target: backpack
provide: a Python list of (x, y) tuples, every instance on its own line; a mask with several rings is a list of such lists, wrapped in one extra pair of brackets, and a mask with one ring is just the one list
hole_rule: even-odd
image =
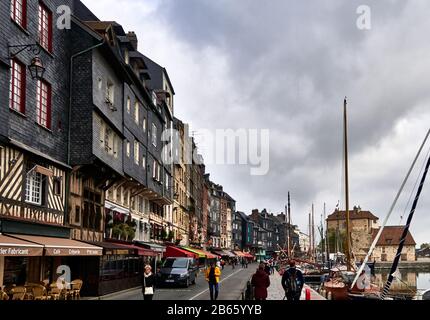
[(295, 268), (293, 272), (286, 272), (288, 273), (288, 277), (287, 280), (288, 284), (289, 292), (296, 292), (298, 291), (297, 280), (297, 271)]

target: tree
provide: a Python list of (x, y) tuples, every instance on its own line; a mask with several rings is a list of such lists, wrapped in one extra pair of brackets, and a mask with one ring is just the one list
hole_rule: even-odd
[(423, 249), (430, 248), (430, 243), (423, 243), (422, 245), (421, 243), (420, 249)]

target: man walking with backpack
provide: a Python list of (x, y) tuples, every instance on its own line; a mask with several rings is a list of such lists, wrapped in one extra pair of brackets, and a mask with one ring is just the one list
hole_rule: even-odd
[(304, 284), (304, 280), (302, 272), (295, 267), (295, 261), (291, 260), (289, 264), (290, 268), (283, 273), (282, 280), (282, 285), (285, 291), (285, 295), (288, 301), (299, 301), (300, 299), (302, 289)]

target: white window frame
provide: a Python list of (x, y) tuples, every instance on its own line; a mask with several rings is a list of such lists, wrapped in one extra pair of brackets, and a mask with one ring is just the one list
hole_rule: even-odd
[(145, 171), (146, 169), (146, 157), (144, 154), (142, 157), (142, 166)]
[(126, 153), (127, 157), (130, 157), (130, 143), (127, 139), (126, 144)]
[(147, 120), (145, 116), (143, 119), (143, 125), (142, 123), (143, 127), (143, 132), (146, 132), (147, 128)]
[(135, 164), (139, 165), (139, 143), (136, 139), (134, 142), (134, 158)]
[(131, 110), (131, 101), (130, 97), (127, 97), (126, 106), (127, 113), (130, 114)]
[(26, 181), (26, 190), (25, 201), (32, 204), (41, 205), (42, 203), (42, 187), (43, 179), (42, 174), (33, 171), (33, 172), (27, 174)]
[(134, 113), (134, 119), (136, 124), (138, 125), (139, 123), (139, 102), (137, 101), (135, 102)]
[(152, 143), (154, 147), (157, 147), (157, 128), (155, 124), (153, 123), (152, 123), (151, 140)]

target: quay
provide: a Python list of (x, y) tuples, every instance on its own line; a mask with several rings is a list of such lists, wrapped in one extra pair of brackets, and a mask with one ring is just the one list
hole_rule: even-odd
[[(284, 290), (282, 286), (281, 281), (282, 278), (278, 272), (273, 273), (275, 274), (270, 275), (270, 286), (268, 289), (268, 295), (267, 300), (286, 300)], [(310, 300), (327, 300), (327, 299), (311, 288), (307, 285), (305, 284), (303, 288), (300, 300), (306, 300), (306, 289), (310, 289)]]

